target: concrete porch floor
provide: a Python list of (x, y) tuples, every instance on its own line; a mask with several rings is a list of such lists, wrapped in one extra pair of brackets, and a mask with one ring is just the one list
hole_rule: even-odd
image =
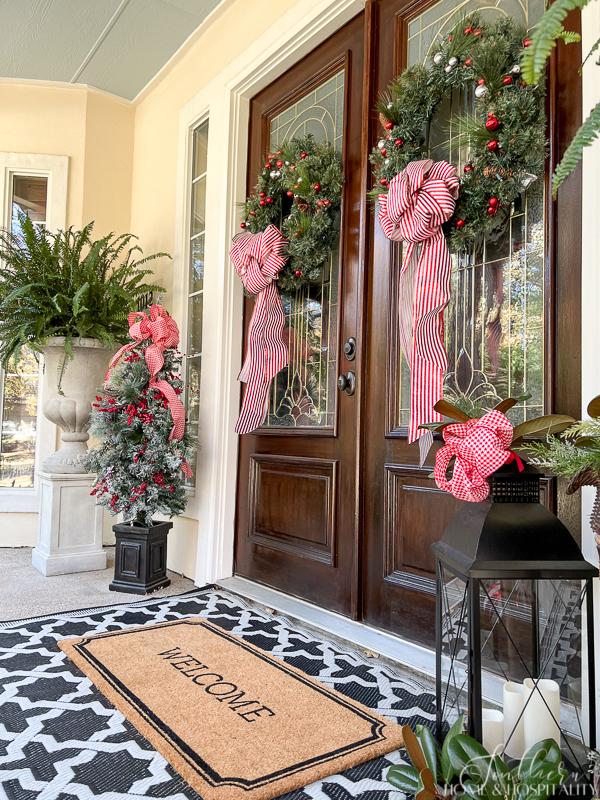
[[(31, 548), (0, 548), (0, 622), (34, 617), (91, 607), (112, 605), (144, 599), (143, 595), (109, 591), (108, 586), (113, 576), (114, 556), (114, 547), (107, 547), (108, 565), (106, 570), (47, 577), (42, 576), (31, 564)], [(182, 593), (194, 589), (194, 582), (170, 571), (171, 585), (146, 597), (158, 597)]]

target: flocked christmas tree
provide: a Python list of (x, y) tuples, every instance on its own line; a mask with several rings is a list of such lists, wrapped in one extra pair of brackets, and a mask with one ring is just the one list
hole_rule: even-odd
[(130, 334), (134, 340), (119, 351), (113, 360), (103, 395), (98, 395), (94, 404), (90, 432), (100, 443), (86, 455), (86, 469), (98, 475), (91, 491), (98, 503), (104, 506), (113, 514), (123, 513), (124, 521), (150, 527), (156, 514), (172, 517), (182, 513), (185, 507), (185, 478), (191, 474), (187, 461), (190, 454), (190, 441), (185, 429), (185, 416), (180, 397), (184, 387), (179, 375), (181, 356), (176, 348), (179, 338), (177, 327), (171, 317), (159, 306), (153, 305), (148, 316), (141, 312), (129, 315)]

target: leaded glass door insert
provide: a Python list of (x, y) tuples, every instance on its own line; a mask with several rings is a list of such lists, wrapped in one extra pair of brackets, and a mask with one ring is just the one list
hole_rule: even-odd
[[(285, 335), (289, 348), (289, 364), (273, 382), (265, 427), (292, 428), (333, 428), (335, 424), (336, 401), (339, 273), (339, 248), (324, 267), (319, 281), (293, 292), (282, 292), (282, 301), (286, 318)], [(312, 134), (316, 140), (333, 143), (338, 151), (342, 152), (344, 103), (344, 71), (340, 70), (282, 110), (270, 120), (270, 149), (276, 149), (284, 140)]]
[[(443, 395), (468, 412), (478, 407), (490, 408), (506, 396), (524, 398), (508, 413), (514, 424), (544, 412), (544, 253), (544, 184), (540, 175), (513, 204), (508, 224), (498, 238), (485, 240), (480, 246), (452, 256), (452, 280), (451, 299), (445, 315), (448, 367)], [(484, 23), (493, 23), (500, 17), (509, 16), (529, 29), (543, 12), (543, 4), (537, 0), (498, 0), (491, 4), (470, 0), (459, 4), (443, 0), (407, 22), (407, 61), (409, 65), (428, 60), (434, 53), (436, 41), (447, 33), (460, 17), (478, 10)], [(436, 160), (444, 159), (457, 166), (460, 174), (469, 156), (468, 148), (456, 146), (461, 116), (474, 110), (473, 92), (456, 92), (436, 112), (429, 134), (430, 156)], [(390, 428), (398, 430), (409, 423), (409, 373), (402, 361)]]

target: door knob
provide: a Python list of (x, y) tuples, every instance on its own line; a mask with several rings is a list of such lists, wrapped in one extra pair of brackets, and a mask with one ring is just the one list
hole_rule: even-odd
[(346, 374), (341, 374), (338, 378), (338, 389), (344, 392), (350, 396), (355, 393), (356, 385), (356, 374), (352, 371), (350, 371)]

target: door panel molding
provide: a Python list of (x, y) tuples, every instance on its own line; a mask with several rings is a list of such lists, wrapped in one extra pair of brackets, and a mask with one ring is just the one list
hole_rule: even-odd
[[(249, 504), (249, 519), (248, 538), (253, 544), (285, 552), (332, 566), (336, 565), (337, 473), (338, 464), (337, 460), (266, 454), (255, 454), (250, 457), (250, 473), (248, 494)], [(317, 534), (314, 538), (302, 532)], [(274, 512), (271, 516), (266, 513), (269, 509)], [(291, 514), (280, 513), (293, 509)]]

